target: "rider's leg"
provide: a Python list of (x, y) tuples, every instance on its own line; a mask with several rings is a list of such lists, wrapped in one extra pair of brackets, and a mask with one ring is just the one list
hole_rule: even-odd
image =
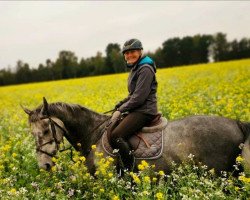
[(112, 148), (120, 150), (117, 152), (120, 154), (121, 158), (124, 168), (130, 171), (133, 170), (134, 161), (134, 157), (132, 153), (129, 145), (126, 140), (132, 135), (138, 131), (144, 126), (151, 121), (154, 117), (154, 116), (136, 112), (131, 112), (121, 121), (119, 125), (112, 130), (110, 134)]

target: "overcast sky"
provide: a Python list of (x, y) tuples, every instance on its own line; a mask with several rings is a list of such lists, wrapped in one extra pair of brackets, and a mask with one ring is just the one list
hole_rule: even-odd
[(217, 32), (222, 32), (227, 34), (228, 40), (239, 39), (246, 37), (250, 38), (250, 2), (246, 1), (209, 1), (205, 2), (201, 1), (94, 1), (42, 1), (38, 2), (34, 1), (0, 1), (0, 68), (15, 67), (18, 59), (28, 63), (32, 67), (37, 67), (39, 63), (44, 63), (48, 58), (54, 61), (58, 56), (59, 51), (64, 50), (69, 50), (74, 52), (78, 58), (94, 56), (98, 50), (105, 54), (105, 49), (108, 43), (119, 43), (121, 46), (128, 38), (137, 38), (142, 41), (145, 50), (153, 51), (160, 47), (165, 40), (176, 36), (181, 37), (189, 35), (190, 36), (197, 34), (213, 34)]

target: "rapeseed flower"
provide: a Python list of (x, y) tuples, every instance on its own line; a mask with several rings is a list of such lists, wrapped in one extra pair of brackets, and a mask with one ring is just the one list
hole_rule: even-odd
[(163, 198), (163, 193), (159, 192), (158, 193), (157, 192), (155, 196), (157, 200), (162, 200)]
[(240, 175), (238, 179), (246, 183), (250, 183), (250, 178), (248, 178), (242, 175), (241, 177)]
[(162, 170), (157, 173), (161, 176), (164, 176), (165, 174)]
[(141, 171), (145, 169), (144, 165), (140, 164), (139, 163), (138, 168), (140, 171)]
[(12, 195), (16, 195), (17, 193), (16, 189), (14, 188), (13, 188), (8, 192)]
[(149, 176), (146, 176), (143, 178), (146, 183), (150, 183), (151, 181)]
[(130, 174), (132, 177), (135, 183), (140, 184), (141, 182), (140, 178), (134, 173), (132, 171)]
[(245, 159), (240, 156), (239, 155), (236, 159), (236, 160), (238, 163), (242, 163), (244, 160)]
[(12, 157), (15, 158), (17, 157), (17, 154), (16, 153), (12, 153)]
[(113, 200), (120, 200), (120, 198), (116, 195), (114, 195), (112, 199)]
[(141, 163), (144, 167), (145, 168), (149, 167), (149, 164), (144, 160), (142, 160)]

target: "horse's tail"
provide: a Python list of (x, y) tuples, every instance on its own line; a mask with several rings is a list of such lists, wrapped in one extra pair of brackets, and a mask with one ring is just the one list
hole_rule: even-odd
[(244, 136), (244, 146), (242, 150), (242, 156), (244, 159), (244, 161), (247, 166), (247, 168), (249, 168), (250, 170), (250, 123), (248, 122), (243, 122), (237, 121), (238, 126), (243, 134)]

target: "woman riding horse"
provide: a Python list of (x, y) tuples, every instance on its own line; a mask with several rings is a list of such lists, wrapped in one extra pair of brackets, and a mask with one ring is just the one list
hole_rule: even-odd
[(157, 113), (157, 99), (156, 95), (157, 87), (157, 83), (155, 74), (156, 72), (156, 67), (154, 62), (151, 58), (147, 56), (143, 56), (143, 47), (141, 42), (137, 39), (131, 39), (126, 41), (123, 47), (122, 52), (127, 66), (130, 70), (128, 81), (128, 89), (129, 93), (128, 97), (118, 103), (115, 107), (115, 111), (112, 116), (111, 120), (112, 124), (118, 121), (122, 114), (126, 113), (124, 119), (112, 130), (110, 130), (110, 142), (113, 148), (118, 150), (123, 165), (123, 169), (126, 169), (130, 171), (133, 170), (134, 161), (134, 157), (132, 152), (127, 141), (126, 140), (133, 134), (138, 131), (144, 126), (151, 121), (152, 121)]

